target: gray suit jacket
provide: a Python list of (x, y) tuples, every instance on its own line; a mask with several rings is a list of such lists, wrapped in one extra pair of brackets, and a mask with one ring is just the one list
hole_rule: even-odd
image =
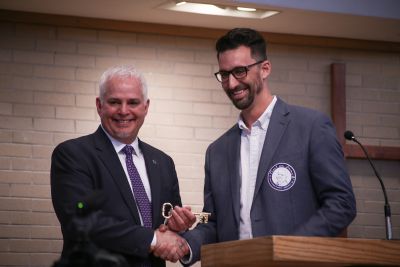
[[(351, 223), (356, 214), (355, 198), (345, 164), (342, 149), (337, 139), (334, 127), (329, 118), (322, 113), (301, 107), (289, 105), (278, 99), (273, 111), (267, 132), (260, 160), (251, 211), (252, 232), (254, 237), (273, 235), (330, 236), (336, 236)], [(204, 211), (213, 213), (208, 224), (198, 225), (195, 229), (184, 234), (191, 247), (193, 254), (193, 261), (199, 260), (201, 245), (210, 243), (234, 240), (239, 239), (240, 207), (240, 189), (241, 185), (240, 170), (240, 128), (236, 125), (209, 146), (206, 154), (205, 171), (204, 202)], [(285, 173), (283, 182), (276, 181), (278, 174), (277, 169)]]
[(164, 261), (149, 254), (149, 248), (156, 228), (165, 221), (161, 214), (161, 205), (166, 202), (181, 206), (181, 200), (179, 192), (179, 186), (173, 159), (161, 151), (139, 140), (139, 146), (144, 156), (146, 168), (151, 189), (153, 217), (153, 230), (141, 226), (140, 216), (127, 179), (117, 154), (111, 142), (100, 126), (95, 133), (61, 143), (55, 149), (52, 156), (51, 171), (51, 190), (54, 209), (61, 224), (64, 240), (63, 254), (65, 255), (74, 245), (76, 237), (71, 229), (71, 221), (76, 215), (75, 205), (85, 197), (91, 195), (94, 190), (101, 190), (108, 197), (108, 201), (98, 211), (94, 212), (90, 221), (91, 227), (90, 238), (99, 247), (125, 256), (131, 266), (141, 266), (141, 262), (145, 259), (150, 260), (153, 266), (166, 266)]

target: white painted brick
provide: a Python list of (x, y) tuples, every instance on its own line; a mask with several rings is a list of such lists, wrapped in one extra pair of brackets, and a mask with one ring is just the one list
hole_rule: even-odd
[(79, 81), (84, 81), (95, 82), (99, 81), (101, 76), (104, 71), (104, 70), (86, 69), (85, 69), (80, 68), (76, 70), (76, 79)]
[(202, 38), (196, 38), (180, 37), (176, 37), (176, 46), (179, 48), (190, 49), (201, 50), (214, 51), (215, 47), (215, 41), (214, 39)]
[(196, 89), (217, 90), (222, 90), (221, 85), (216, 79), (214, 76), (215, 75), (209, 75), (209, 77), (193, 77), (193, 85), (192, 87)]
[(58, 36), (59, 39), (64, 40), (85, 41), (96, 41), (97, 39), (97, 33), (95, 30), (91, 30), (74, 28), (58, 28), (57, 32)]
[(95, 65), (95, 58), (92, 56), (79, 55), (75, 55), (57, 54), (55, 57), (55, 65), (63, 66), (76, 67), (94, 67)]
[(50, 163), (48, 159), (44, 159), (16, 158), (12, 158), (12, 166), (13, 170), (21, 170), (30, 171), (28, 170), (35, 171), (48, 171), (50, 168)]
[(18, 49), (33, 50), (35, 46), (35, 40), (33, 39), (20, 38), (12, 37), (2, 37), (2, 41), (0, 42), (0, 46), (1, 48), (12, 49)]
[(174, 73), (179, 74), (189, 75), (200, 76), (211, 76), (212, 74), (212, 68), (210, 65), (202, 64), (191, 64), (179, 63), (175, 63)]
[(388, 138), (399, 139), (400, 135), (399, 130), (398, 128), (390, 127), (370, 127), (364, 126), (363, 129), (363, 136), (370, 137), (384, 138)]
[(346, 73), (353, 74), (369, 75), (373, 75), (380, 72), (381, 67), (380, 64), (367, 62), (350, 62), (346, 63)]
[(177, 125), (185, 126), (200, 127), (210, 127), (212, 124), (212, 118), (209, 116), (192, 115), (182, 114), (174, 114), (174, 124)]
[(136, 33), (124, 32), (109, 31), (102, 30), (98, 31), (98, 37), (100, 42), (108, 43), (123, 44), (136, 44)]
[(88, 43), (79, 43), (78, 46), (78, 52), (79, 54), (83, 54), (101, 56), (113, 56), (117, 55), (117, 49), (115, 45), (108, 44)]
[(220, 117), (214, 116), (213, 118), (212, 125), (214, 128), (218, 128), (227, 130), (237, 123), (238, 117), (239, 116), (229, 117)]
[(3, 115), (12, 115), (12, 104), (8, 103), (1, 103), (0, 101), (0, 114)]
[[(177, 166), (177, 173), (179, 178), (180, 176), (180, 179), (200, 179), (204, 177), (204, 168), (200, 166)], [(191, 190), (191, 192), (202, 192), (202, 190)]]
[(195, 129), (195, 138), (198, 140), (204, 140), (212, 142), (222, 135), (225, 131), (225, 129), (200, 128), (196, 128), (198, 129)]
[(0, 62), (0, 73), (7, 74), (27, 75), (28, 76), (32, 75), (33, 71), (33, 69), (32, 65), (28, 64), (20, 63), (6, 63)]
[(64, 141), (71, 139), (77, 138), (83, 135), (82, 133), (59, 133), (55, 132), (53, 133), (54, 137), (54, 145), (56, 145)]
[(30, 199), (20, 198), (1, 197), (0, 200), (0, 209), (3, 211), (7, 210), (20, 211), (31, 211), (32, 207), (32, 202)]
[[(271, 60), (272, 71), (273, 75), (275, 71), (281, 69), (288, 70), (286, 69), (293, 70), (301, 70), (306, 71), (308, 68), (308, 62), (302, 58), (285, 57), (287, 56), (283, 57), (274, 57), (273, 61)], [(319, 71), (321, 68), (321, 62), (311, 61), (315, 64), (309, 64), (311, 65), (310, 69), (315, 71)], [(326, 62), (322, 63), (326, 68)]]
[(378, 102), (372, 101), (374, 102), (363, 102), (361, 103), (362, 107), (361, 110), (362, 112), (373, 113), (393, 114), (399, 114), (400, 112), (400, 106), (398, 103)]
[(20, 129), (29, 130), (33, 129), (33, 122), (32, 118), (17, 117), (3, 116), (0, 115), (0, 126), (1, 124), (2, 128), (11, 129)]
[(0, 144), (0, 156), (17, 157), (31, 157), (32, 155), (32, 149), (31, 145), (19, 144)]
[(76, 123), (76, 132), (78, 133), (85, 134), (89, 134), (94, 132), (98, 127), (100, 123), (96, 121), (89, 121), (77, 120)]
[(78, 94), (95, 94), (97, 90), (95, 83), (91, 82), (70, 81), (58, 80), (55, 83), (55, 87), (54, 92), (77, 93), (77, 96), (81, 96)]
[(153, 46), (162, 47), (176, 47), (177, 42), (177, 38), (174, 36), (169, 36), (156, 34), (152, 34), (140, 33), (141, 34), (137, 34), (137, 44), (141, 46), (146, 46), (155, 47)]
[[(32, 183), (35, 185), (50, 185), (49, 172), (49, 170), (44, 170), (46, 171), (38, 171), (32, 172)], [(53, 147), (49, 147), (48, 150), (51, 151), (55, 148), (52, 146)], [(52, 157), (48, 156), (47, 159), (49, 159)]]
[(45, 212), (54, 212), (54, 211), (51, 199), (32, 199), (31, 204), (32, 207), (32, 211)]
[(75, 71), (73, 68), (61, 67), (40, 66), (35, 66), (34, 69), (34, 76), (38, 77), (47, 78), (63, 79), (72, 80), (75, 78)]
[(74, 132), (74, 122), (73, 120), (59, 119), (49, 119), (35, 118), (34, 121), (34, 129), (38, 131), (44, 131), (63, 132)]
[(173, 125), (174, 123), (174, 116), (173, 114), (161, 113), (157, 113), (150, 110), (150, 111), (147, 115), (145, 121), (146, 124), (163, 125)]
[(175, 89), (173, 92), (173, 99), (180, 100), (195, 102), (210, 102), (212, 99), (212, 91), (206, 90), (195, 90), (179, 89)]
[(170, 113), (187, 114), (191, 114), (193, 110), (193, 105), (192, 103), (177, 101), (165, 101), (153, 100), (151, 106), (152, 104), (152, 110), (159, 113), (163, 112)]
[(147, 47), (127, 46), (121, 46), (119, 47), (118, 48), (118, 56), (139, 59), (144, 59), (155, 60), (156, 58), (156, 49), (151, 47)]
[(34, 103), (39, 104), (49, 105), (64, 106), (73, 106), (75, 103), (75, 99), (73, 94), (57, 93), (42, 93), (38, 92), (34, 94)]
[(200, 166), (203, 168), (204, 164), (205, 155), (196, 153), (173, 153), (169, 155), (173, 158), (176, 166), (180, 165), (185, 166), (183, 165)]
[(37, 39), (37, 49), (40, 51), (63, 52), (61, 53), (75, 53), (77, 50), (77, 46), (76, 42), (72, 41), (52, 40), (39, 39), (38, 41)]
[[(30, 254), (26, 253), (11, 253), (7, 252), (9, 253), (0, 253), (0, 257), (2, 260), (2, 264), (4, 264), (6, 266), (29, 266), (31, 261), (30, 258)], [(1, 233), (1, 229), (0, 231)]]
[(96, 115), (95, 109), (70, 107), (56, 107), (56, 118), (65, 119), (74, 119), (87, 120), (91, 120), (95, 119)]
[(358, 87), (362, 85), (362, 76), (360, 75), (356, 75), (346, 74), (345, 81), (345, 83), (348, 89), (351, 86)]
[(182, 75), (162, 74), (154, 74), (153, 76), (154, 80), (149, 81), (148, 80), (149, 84), (153, 84), (157, 86), (163, 86), (168, 87), (172, 85), (176, 88), (191, 88), (192, 86), (192, 78), (186, 75), (182, 76)]
[(181, 50), (165, 49), (161, 48), (157, 50), (157, 58), (158, 60), (162, 60), (178, 62), (193, 62), (194, 60), (194, 54), (193, 50), (187, 50), (179, 49)]
[(32, 239), (54, 239), (59, 238), (63, 235), (61, 235), (61, 230), (59, 226), (31, 226), (31, 233)]
[(38, 38), (51, 39), (55, 39), (56, 35), (56, 28), (52, 26), (37, 25), (29, 24), (16, 24), (16, 36), (18, 37), (22, 37), (27, 38), (25, 37)]
[(217, 62), (217, 60), (215, 52), (207, 51), (196, 51), (195, 56), (195, 62), (204, 63), (212, 64), (216, 64)]
[(14, 143), (37, 144), (40, 145), (50, 144), (53, 144), (53, 135), (50, 133), (37, 132), (23, 131), (14, 131), (13, 136), (12, 134), (12, 139)]
[(192, 128), (183, 127), (175, 126), (164, 126), (158, 125), (156, 128), (156, 136), (161, 138), (172, 139), (187, 139), (191, 140), (193, 138), (194, 134), (194, 129)]
[[(39, 158), (50, 159), (51, 157), (52, 151), (53, 153), (54, 147), (52, 146), (48, 146), (36, 145), (32, 147), (32, 154), (34, 158)], [(48, 177), (47, 178), (48, 180)]]
[(26, 92), (22, 91), (17, 93), (19, 94), (16, 94), (14, 90), (1, 90), (0, 93), (0, 98), (2, 102), (21, 103), (33, 103), (33, 93), (31, 92)]
[(95, 108), (96, 104), (96, 99), (97, 95), (76, 95), (76, 106), (79, 107), (86, 107)]
[(33, 174), (32, 172), (20, 171), (12, 170), (14, 171), (3, 170), (5, 171), (0, 171), (0, 179), (1, 183), (18, 184), (30, 184), (32, 180)]
[(330, 98), (331, 93), (330, 91), (330, 87), (326, 85), (307, 85), (306, 88), (306, 94), (310, 96), (317, 97)]
[(194, 114), (207, 115), (211, 115), (226, 116), (230, 115), (230, 105), (212, 104), (198, 103), (194, 103), (193, 106), (193, 112)]
[(25, 63), (42, 64), (46, 64), (50, 65), (54, 63), (54, 55), (51, 53), (36, 52), (24, 51), (14, 51), (13, 56), (14, 61), (16, 62)]
[(212, 93), (212, 101), (213, 103), (222, 104), (231, 104), (231, 100), (229, 98), (223, 90), (222, 88), (218, 91), (211, 91)]
[[(173, 93), (175, 89), (174, 88), (162, 87), (155, 86), (151, 86), (150, 89), (148, 86), (148, 97), (150, 100), (153, 99), (168, 99), (172, 100), (173, 98)], [(146, 76), (146, 80), (150, 80), (152, 78), (147, 75)]]
[(0, 49), (0, 61), (11, 61), (12, 59), (12, 50), (10, 49)]
[(0, 141), (1, 143), (5, 143), (12, 142), (12, 131), (3, 129), (0, 129)]
[(15, 104), (14, 107), (14, 114), (18, 116), (35, 117), (50, 118), (54, 118), (55, 116), (55, 108), (51, 106), (28, 105), (24, 104), (24, 105), (19, 104)]
[(132, 58), (128, 58), (110, 57), (96, 57), (96, 68), (102, 69), (101, 70), (101, 72), (97, 80), (99, 80), (101, 73), (105, 71), (107, 69), (112, 66), (121, 65), (135, 65), (136, 67), (136, 63), (137, 59)]
[(49, 199), (50, 197), (50, 187), (49, 185), (45, 186), (37, 185), (28, 185), (12, 184), (11, 187), (11, 196), (22, 197), (41, 198), (41, 199), (45, 198)]
[(323, 74), (314, 72), (298, 71), (289, 71), (289, 80), (290, 82), (299, 83), (319, 84), (329, 84), (329, 78), (327, 74)]

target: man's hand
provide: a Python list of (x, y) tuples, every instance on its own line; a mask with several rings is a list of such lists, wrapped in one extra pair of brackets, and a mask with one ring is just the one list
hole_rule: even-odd
[(152, 249), (152, 253), (156, 256), (161, 258), (172, 262), (176, 262), (184, 256), (189, 253), (189, 248), (187, 242), (181, 237), (175, 233), (163, 227), (161, 232), (158, 228), (155, 232), (157, 240), (156, 246)]
[(175, 206), (171, 213), (172, 216), (168, 219), (167, 225), (170, 230), (177, 232), (185, 231), (189, 229), (195, 222), (196, 220), (196, 216), (191, 212), (191, 208), (192, 207), (188, 206), (183, 207)]

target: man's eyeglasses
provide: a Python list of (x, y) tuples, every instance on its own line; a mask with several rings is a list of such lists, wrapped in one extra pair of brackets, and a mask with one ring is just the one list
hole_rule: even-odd
[(246, 66), (242, 66), (236, 67), (230, 71), (221, 71), (214, 73), (214, 74), (216, 78), (219, 82), (225, 82), (229, 79), (229, 75), (231, 74), (237, 79), (242, 79), (246, 77), (248, 72), (250, 68), (261, 63), (265, 61), (265, 59)]

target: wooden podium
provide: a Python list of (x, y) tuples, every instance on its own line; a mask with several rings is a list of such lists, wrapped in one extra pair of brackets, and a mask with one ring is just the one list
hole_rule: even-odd
[(224, 242), (202, 246), (201, 255), (201, 267), (222, 267), (226, 266), (233, 267), (237, 266), (266, 267), (270, 266), (275, 267), (298, 267), (319, 266), (323, 267), (350, 266), (400, 266), (400, 240), (394, 240), (359, 239), (349, 238), (306, 237), (291, 236), (269, 236), (245, 240)]

